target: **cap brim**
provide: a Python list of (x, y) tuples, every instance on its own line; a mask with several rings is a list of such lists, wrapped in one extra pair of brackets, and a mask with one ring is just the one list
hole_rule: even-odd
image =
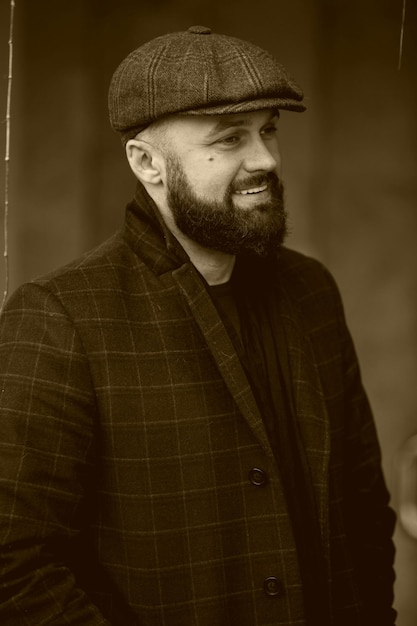
[(179, 112), (180, 115), (213, 115), (230, 114), (244, 112), (249, 112), (268, 108), (275, 109), (289, 110), (296, 112), (302, 112), (306, 110), (305, 105), (301, 102), (291, 98), (263, 98), (261, 99), (251, 100), (247, 101), (221, 104), (209, 107), (203, 107)]

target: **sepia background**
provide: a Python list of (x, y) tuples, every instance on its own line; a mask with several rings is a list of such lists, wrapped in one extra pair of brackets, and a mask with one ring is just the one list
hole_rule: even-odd
[[(323, 261), (335, 275), (344, 299), (347, 317), (359, 353), (364, 381), (373, 406), (383, 452), (385, 473), (397, 512), (402, 512), (404, 451), (409, 438), (417, 434), (417, 2), (407, 1), (401, 67), (398, 67), (403, 0), (35, 0), (16, 0), (11, 135), (9, 234), (10, 289), (72, 259), (103, 240), (122, 224), (125, 203), (131, 198), (135, 184), (127, 166), (119, 138), (110, 130), (107, 117), (107, 89), (113, 70), (127, 53), (152, 37), (202, 23), (215, 31), (251, 40), (271, 51), (292, 73), (305, 91), (308, 110), (304, 114), (283, 113), (280, 132), (288, 205), (293, 227), (288, 244)], [(417, 625), (417, 532), (400, 521), (396, 530), (397, 558), (396, 606), (399, 613), (398, 626)], [(5, 129), (10, 2), (0, 0), (0, 155), (5, 145)], [(417, 499), (417, 460), (408, 464), (416, 476), (407, 482)], [(0, 194), (4, 197), (4, 172), (0, 176)], [(3, 262), (0, 269), (1, 292), (5, 274)]]

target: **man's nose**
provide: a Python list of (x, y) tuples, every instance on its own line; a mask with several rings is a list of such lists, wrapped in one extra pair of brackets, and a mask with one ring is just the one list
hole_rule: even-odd
[(277, 146), (274, 146), (273, 151), (269, 147), (262, 138), (253, 141), (250, 146), (248, 146), (247, 154), (244, 161), (244, 167), (249, 172), (263, 171), (264, 172), (270, 172), (279, 170), (281, 163), (280, 154)]

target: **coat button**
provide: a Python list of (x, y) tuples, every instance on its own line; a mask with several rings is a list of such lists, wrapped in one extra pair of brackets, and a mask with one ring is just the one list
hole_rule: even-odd
[(249, 479), (251, 483), (252, 484), (256, 486), (265, 486), (268, 481), (268, 476), (265, 471), (259, 468), (252, 468), (249, 472)]
[(264, 592), (267, 596), (272, 597), (279, 598), (283, 597), (284, 593), (284, 588), (282, 582), (274, 576), (270, 576), (264, 580), (263, 586)]

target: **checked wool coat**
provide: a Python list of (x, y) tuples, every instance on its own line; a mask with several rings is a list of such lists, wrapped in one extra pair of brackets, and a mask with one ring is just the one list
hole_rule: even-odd
[[(164, 230), (148, 196), (138, 191), (137, 199), (129, 205), (124, 228), (96, 250), (59, 271), (18, 289), (8, 302), (1, 321), (0, 382), (0, 623), (5, 625), (154, 626), (301, 626), (306, 624), (296, 548), (280, 476), (259, 409), (233, 345), (203, 281), (178, 243)], [(338, 292), (330, 275), (319, 263), (284, 248), (274, 263), (270, 287), (279, 304), (297, 421), (309, 467), (329, 585), (328, 601), (334, 626), (394, 625), (392, 602), (393, 517), (381, 471), (380, 454), (373, 420), (361, 383), (357, 361), (345, 322)]]

